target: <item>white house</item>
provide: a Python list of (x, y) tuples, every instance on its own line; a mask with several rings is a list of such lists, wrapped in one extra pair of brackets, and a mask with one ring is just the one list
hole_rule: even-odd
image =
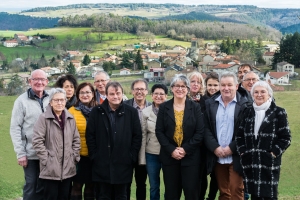
[(289, 72), (270, 72), (266, 74), (266, 78), (265, 78), (268, 83), (269, 81), (273, 84), (281, 85), (288, 84), (289, 84)]
[(266, 65), (270, 66), (272, 64), (272, 60), (274, 56), (274, 52), (266, 52), (263, 54), (263, 58), (266, 63)]
[(130, 69), (125, 68), (121, 68), (123, 69), (120, 69), (120, 75), (127, 75), (131, 74), (130, 71)]
[(203, 58), (203, 62), (213, 62), (215, 59), (213, 56), (209, 55), (205, 55)]
[(293, 77), (294, 73), (294, 65), (287, 62), (279, 62), (281, 63), (277, 63), (277, 72), (289, 72), (289, 75), (292, 75)]
[(266, 44), (264, 48), (269, 52), (275, 52), (278, 48), (279, 50), (279, 45), (277, 44), (267, 44), (267, 46)]
[(18, 44), (17, 40), (8, 40), (3, 42), (3, 46), (8, 47), (14, 47), (18, 46)]
[(237, 64), (219, 64), (215, 66), (213, 66), (211, 71), (215, 72), (219, 74), (220, 73), (222, 73), (226, 71), (230, 71), (236, 73), (237, 73), (239, 65)]

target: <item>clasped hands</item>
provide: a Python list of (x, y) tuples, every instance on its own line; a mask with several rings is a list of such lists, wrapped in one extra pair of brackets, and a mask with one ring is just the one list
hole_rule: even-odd
[(181, 147), (176, 147), (176, 148), (172, 153), (171, 155), (174, 159), (179, 160), (183, 158), (186, 154), (185, 150)]
[(229, 156), (232, 155), (232, 152), (229, 146), (223, 147), (220, 146), (214, 150), (214, 154), (218, 157), (220, 158), (224, 158)]

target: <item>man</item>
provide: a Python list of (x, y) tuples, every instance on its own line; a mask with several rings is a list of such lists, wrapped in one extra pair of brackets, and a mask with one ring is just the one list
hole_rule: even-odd
[[(142, 110), (147, 107), (151, 105), (151, 103), (146, 100), (146, 97), (148, 93), (148, 84), (145, 80), (141, 79), (136, 79), (131, 85), (131, 91), (133, 95), (133, 98), (123, 103), (131, 106), (137, 109), (139, 116), (140, 122), (142, 119)], [(146, 183), (147, 175), (146, 166), (144, 165), (138, 165), (138, 163), (135, 163), (135, 168), (134, 166), (135, 172), (136, 192), (136, 199), (139, 200), (145, 200), (146, 198)], [(130, 199), (130, 184), (128, 187), (127, 194), (128, 199)]]
[(243, 76), (243, 78), (242, 87), (247, 91), (250, 93), (251, 90), (253, 85), (259, 80), (259, 78), (257, 74), (255, 72), (251, 71), (247, 73)]
[(220, 91), (215, 94), (212, 98), (206, 101), (205, 122), (205, 144), (208, 149), (207, 160), (207, 169), (210, 174), (214, 169), (220, 192), (220, 200), (230, 199), (235, 200), (240, 200), (244, 199), (243, 188), (243, 181), (239, 155), (237, 154), (235, 138), (235, 131), (239, 119), (245, 108), (251, 104), (249, 100), (249, 95), (243, 88), (239, 88), (239, 92), (237, 92), (238, 86), (237, 76), (231, 72), (226, 72), (220, 75)]
[(137, 162), (138, 155), (141, 145), (142, 136), (141, 127), (138, 116), (137, 110), (123, 103), (122, 104), (123, 88), (118, 82), (109, 82), (106, 86), (106, 100), (91, 111), (87, 125), (86, 134), (86, 140), (89, 156), (93, 163), (92, 168), (93, 181), (96, 182), (99, 190), (99, 199), (112, 199), (113, 195), (114, 199), (123, 200), (127, 200), (127, 187), (130, 182), (132, 182), (133, 168), (134, 163)]
[(16, 100), (13, 107), (11, 121), (10, 129), (10, 133), (15, 151), (17, 156), (18, 164), (23, 167), (25, 178), (25, 182), (23, 190), (23, 200), (36, 200), (43, 199), (43, 188), (39, 179), (39, 175), (40, 171), (39, 166), (39, 160), (35, 152), (32, 147), (32, 143), (33, 129), (35, 123), (38, 119), (39, 115), (43, 113), (49, 103), (49, 97), (45, 90), (46, 85), (48, 84), (48, 80), (44, 71), (39, 69), (32, 72), (29, 81), (31, 87), (24, 93), (19, 96)]
[(253, 69), (250, 64), (243, 64), (239, 66), (238, 69), (238, 75), (239, 83), (242, 83), (243, 79), (243, 76), (247, 73), (251, 71), (253, 71)]

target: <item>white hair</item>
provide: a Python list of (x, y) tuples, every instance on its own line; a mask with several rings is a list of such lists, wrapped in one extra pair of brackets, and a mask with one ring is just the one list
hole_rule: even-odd
[(52, 88), (49, 92), (49, 101), (53, 101), (52, 100), (55, 94), (61, 93), (64, 94), (64, 97), (67, 101), (66, 93), (64, 89), (60, 88)]
[(273, 99), (273, 91), (269, 84), (265, 81), (259, 81), (257, 82), (253, 85), (251, 90), (250, 92), (252, 97), (253, 97), (254, 91), (254, 89), (258, 86), (264, 87), (268, 92), (271, 98)]

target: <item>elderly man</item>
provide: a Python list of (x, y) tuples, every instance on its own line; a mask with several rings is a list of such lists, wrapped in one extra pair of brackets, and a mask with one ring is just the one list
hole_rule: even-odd
[(23, 167), (24, 172), (25, 176), (25, 182), (23, 190), (23, 200), (36, 200), (43, 199), (43, 188), (41, 185), (39, 178), (40, 169), (39, 168), (39, 159), (36, 154), (32, 146), (33, 127), (35, 123), (38, 119), (40, 115), (44, 112), (49, 102), (49, 97), (45, 90), (46, 85), (48, 84), (48, 80), (44, 71), (39, 69), (32, 72), (29, 81), (31, 87), (24, 93), (19, 96), (16, 100), (13, 107), (11, 121), (10, 129), (10, 133), (15, 151), (17, 156), (18, 164)]
[(93, 181), (97, 183), (100, 193), (98, 199), (112, 199), (127, 200), (127, 186), (132, 180), (133, 170), (133, 166), (137, 161), (139, 151), (141, 146), (142, 136), (141, 127), (138, 115), (137, 110), (132, 107), (122, 103), (123, 89), (121, 85), (117, 82), (109, 82), (106, 86), (106, 100), (91, 111), (87, 125), (86, 134), (86, 140), (89, 156), (92, 161), (92, 167)]
[(243, 80), (243, 76), (247, 73), (251, 71), (253, 71), (253, 69), (250, 64), (243, 64), (239, 66), (238, 69), (238, 79), (240, 80), (238, 80), (240, 84), (240, 86)]
[(205, 123), (205, 144), (208, 149), (207, 160), (207, 169), (209, 174), (214, 169), (220, 192), (219, 200), (227, 200), (229, 199), (240, 200), (244, 199), (243, 188), (243, 179), (241, 175), (242, 171), (238, 154), (237, 154), (235, 138), (235, 130), (239, 119), (245, 108), (251, 105), (247, 92), (241, 87), (238, 92), (238, 83), (236, 75), (231, 72), (226, 72), (220, 75), (220, 91), (215, 94), (213, 98), (206, 100)]
[[(136, 79), (131, 85), (131, 91), (133, 95), (133, 98), (124, 102), (124, 104), (130, 105), (138, 110), (140, 122), (142, 119), (142, 110), (147, 107), (151, 105), (151, 103), (146, 100), (146, 97), (148, 93), (148, 84), (145, 80), (141, 79)], [(136, 199), (139, 200), (145, 200), (146, 198), (146, 183), (147, 175), (146, 166), (144, 165), (138, 165), (138, 163), (135, 163), (135, 171), (136, 191)], [(127, 195), (128, 199), (130, 199), (130, 185), (128, 186)]]
[(252, 88), (253, 85), (258, 81), (259, 81), (259, 77), (258, 76), (255, 72), (251, 71), (247, 73), (246, 73), (243, 78), (242, 86), (246, 91), (250, 92)]

